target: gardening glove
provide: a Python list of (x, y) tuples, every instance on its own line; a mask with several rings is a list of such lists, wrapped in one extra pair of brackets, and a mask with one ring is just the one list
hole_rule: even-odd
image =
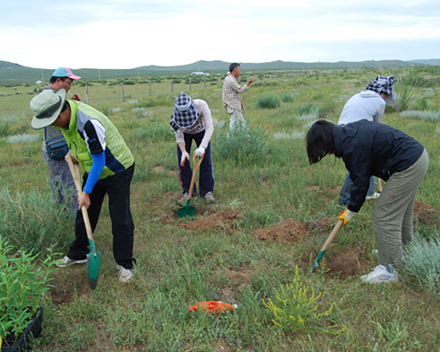
[(205, 152), (205, 148), (201, 146), (194, 151), (196, 152), (194, 152), (196, 157), (201, 157), (203, 156)]
[(183, 167), (185, 163), (185, 160), (188, 160), (189, 162), (189, 156), (188, 152), (185, 151), (182, 153), (180, 165), (181, 166)]
[(343, 225), (344, 225), (351, 220), (354, 214), (355, 213), (347, 209), (345, 211), (341, 211), (341, 213), (338, 217), (338, 220), (343, 220)]

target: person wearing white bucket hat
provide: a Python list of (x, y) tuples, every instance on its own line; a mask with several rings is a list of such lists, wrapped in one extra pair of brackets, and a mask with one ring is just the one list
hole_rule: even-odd
[[(378, 75), (376, 79), (368, 84), (366, 89), (355, 95), (348, 100), (343, 109), (339, 118), (338, 125), (344, 125), (362, 120), (381, 122), (384, 114), (386, 105), (395, 106), (395, 96), (393, 88), (394, 76), (385, 77)], [(338, 206), (342, 206), (348, 204), (350, 200), (350, 191), (353, 183), (350, 177), (350, 173), (348, 173), (341, 189), (338, 202)], [(370, 177), (370, 187), (367, 194), (366, 199), (377, 199), (381, 194), (374, 191), (375, 187), (374, 176)]]
[[(212, 116), (208, 105), (204, 100), (198, 99), (194, 100), (182, 91), (175, 100), (175, 104), (170, 121), (170, 125), (176, 136), (178, 161), (179, 165), (179, 177), (183, 190), (183, 197), (176, 202), (180, 206), (184, 206), (187, 200), (192, 176), (192, 171), (190, 165), (190, 157), (192, 141), (195, 141), (197, 148), (195, 151), (196, 157), (200, 157), (205, 156), (200, 166), (199, 189), (200, 195), (208, 203), (214, 203), (215, 199), (213, 195), (214, 185), (214, 180), (210, 140), (214, 130)], [(192, 198), (197, 195), (197, 189), (194, 187)]]
[(78, 200), (78, 209), (75, 222), (75, 237), (66, 256), (54, 264), (59, 267), (63, 267), (86, 262), (86, 256), (89, 251), (89, 243), (81, 210), (83, 206), (87, 207), (92, 232), (97, 225), (105, 195), (108, 195), (108, 205), (112, 225), (113, 243), (113, 253), (119, 272), (119, 281), (123, 283), (128, 282), (133, 277), (135, 261), (133, 257), (134, 235), (134, 225), (130, 207), (130, 189), (135, 167), (134, 157), (119, 132), (108, 117), (97, 110), (84, 103), (72, 100), (66, 100), (66, 91), (62, 88), (56, 92), (46, 89), (30, 101), (30, 107), (34, 115), (31, 124), (32, 128), (39, 129), (51, 125), (62, 131), (70, 149), (69, 154), (65, 157), (72, 157), (75, 163), (80, 163), (85, 171), (83, 178), (83, 191)]

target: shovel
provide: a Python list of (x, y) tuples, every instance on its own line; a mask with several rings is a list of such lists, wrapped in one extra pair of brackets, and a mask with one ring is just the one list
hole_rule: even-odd
[[(87, 209), (84, 205), (81, 209), (84, 222), (90, 247), (91, 251), (87, 256), (87, 280), (89, 285), (92, 290), (96, 288), (101, 265), (101, 254), (96, 250), (93, 239), (92, 235), (92, 231), (88, 215)], [(75, 166), (72, 161), (72, 157), (68, 157), (67, 160), (72, 176), (74, 180), (77, 191), (78, 197), (82, 194), (82, 190), (80, 178), (80, 173), (79, 166)]]
[(312, 273), (315, 273), (319, 265), (319, 263), (322, 258), (323, 257), (335, 236), (341, 227), (343, 223), (343, 220), (338, 220), (338, 221), (325, 243), (321, 249), (316, 259), (316, 261), (312, 269)]
[(196, 157), (194, 153), (193, 158), (193, 165), (195, 165), (188, 194), (188, 198), (186, 204), (182, 207), (178, 209), (177, 217), (180, 218), (187, 216), (192, 217), (196, 216), (195, 215), (196, 208), (191, 206), (190, 207), (190, 202), (192, 195), (193, 190), (196, 176), (198, 169), (204, 157), (204, 155), (203, 154), (199, 161), (196, 165)]

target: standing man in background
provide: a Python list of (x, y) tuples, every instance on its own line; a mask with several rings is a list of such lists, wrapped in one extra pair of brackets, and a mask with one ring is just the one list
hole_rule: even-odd
[[(73, 178), (70, 171), (67, 163), (64, 159), (64, 157), (55, 159), (47, 152), (46, 144), (48, 140), (64, 140), (64, 138), (61, 131), (52, 126), (48, 126), (43, 129), (43, 141), (42, 154), (50, 170), (50, 185), (52, 193), (52, 198), (54, 203), (57, 201), (62, 204), (68, 199), (72, 198), (71, 202), (68, 203), (70, 213), (74, 216), (76, 215), (77, 204), (77, 194)], [(69, 67), (60, 67), (55, 70), (50, 79), (49, 85), (44, 87), (44, 89), (49, 89), (56, 93), (59, 89), (64, 88), (68, 93), (74, 80), (79, 80), (81, 77), (74, 75)], [(73, 94), (72, 99), (77, 101), (81, 101), (79, 94)]]
[(241, 99), (240, 94), (246, 91), (251, 83), (252, 83), (258, 78), (254, 78), (248, 81), (246, 85), (240, 87), (238, 83), (238, 79), (240, 75), (240, 64), (236, 63), (231, 63), (229, 67), (229, 74), (225, 77), (223, 85), (222, 100), (223, 106), (227, 111), (230, 117), (230, 124), (229, 129), (234, 129), (238, 122), (243, 127), (247, 124), (242, 114), (243, 107)]

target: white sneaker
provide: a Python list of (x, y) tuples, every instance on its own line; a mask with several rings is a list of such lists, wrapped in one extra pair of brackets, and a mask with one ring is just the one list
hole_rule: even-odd
[(119, 270), (118, 277), (119, 275), (119, 281), (122, 283), (126, 283), (132, 279), (134, 273), (134, 269), (126, 269), (120, 265), (117, 265), (116, 268), (117, 269)]
[(211, 204), (215, 203), (215, 199), (212, 193), (213, 192), (210, 192), (206, 193), (204, 197), (206, 202), (206, 203)]
[(366, 200), (372, 200), (376, 199), (380, 197), (380, 193), (374, 192), (373, 195), (369, 196), (366, 196)]
[[(177, 201), (177, 205), (179, 205), (181, 207), (185, 206), (187, 202), (188, 198), (188, 194), (186, 191), (183, 195), (183, 197)], [(197, 200), (197, 195), (193, 195), (191, 199), (193, 200)]]
[(384, 265), (379, 265), (369, 274), (361, 277), (361, 280), (366, 283), (385, 283), (390, 282), (399, 281), (398, 275), (396, 271), (394, 270), (391, 274)]
[(63, 268), (70, 265), (75, 264), (85, 264), (87, 263), (87, 259), (80, 260), (76, 260), (68, 257), (69, 256), (65, 256), (65, 257), (59, 260), (54, 263), (57, 267)]

